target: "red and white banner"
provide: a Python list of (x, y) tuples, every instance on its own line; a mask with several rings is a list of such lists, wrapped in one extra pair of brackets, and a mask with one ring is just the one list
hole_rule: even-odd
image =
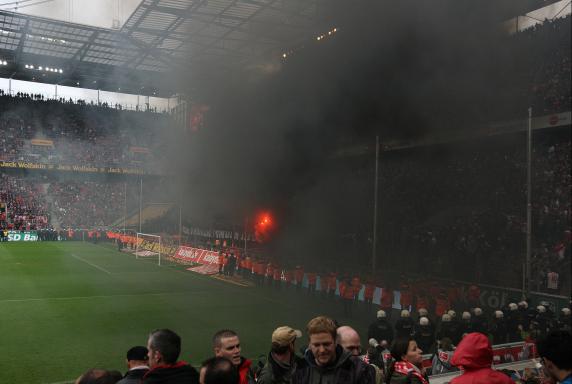
[[(520, 342), (516, 343), (493, 345), (493, 365), (494, 365), (512, 362), (516, 362), (530, 359), (536, 356), (536, 347), (533, 343)], [(423, 356), (423, 367), (428, 368), (432, 366), (432, 359), (433, 355), (429, 354)]]
[(173, 257), (177, 259), (200, 264), (213, 265), (218, 265), (218, 253), (215, 251), (211, 251), (197, 248), (182, 246), (181, 245)]
[(198, 266), (195, 267), (187, 268), (188, 271), (190, 271), (205, 275), (213, 275), (218, 273), (218, 267), (217, 265), (209, 264), (206, 264)]

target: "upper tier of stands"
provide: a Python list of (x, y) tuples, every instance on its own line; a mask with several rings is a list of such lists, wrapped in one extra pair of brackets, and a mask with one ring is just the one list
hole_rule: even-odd
[(21, 94), (7, 95), (0, 89), (0, 161), (23, 161), (48, 164), (79, 165), (94, 167), (107, 167), (136, 168), (151, 171), (156, 170), (156, 160), (160, 155), (161, 145), (169, 123), (169, 115), (146, 112), (123, 111), (96, 105), (63, 103), (57, 100), (45, 100), (38, 95)]

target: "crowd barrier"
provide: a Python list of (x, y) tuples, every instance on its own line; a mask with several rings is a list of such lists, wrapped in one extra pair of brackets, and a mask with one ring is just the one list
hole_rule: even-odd
[[(532, 377), (543, 378), (542, 368), (540, 368), (538, 360), (534, 359), (530, 359), (524, 361), (507, 363), (496, 365), (493, 368), (498, 371), (503, 370), (515, 371), (517, 377), (510, 377), (514, 380), (525, 380)], [(457, 371), (448, 373), (430, 376), (430, 380), (431, 384), (446, 384), (456, 377), (461, 375), (462, 371)]]
[[(534, 343), (520, 342), (513, 343), (499, 344), (493, 346), (493, 365), (497, 365), (518, 362), (536, 357), (536, 347)], [(432, 365), (433, 354), (425, 354), (423, 357), (423, 368), (430, 368)], [(446, 356), (443, 360), (448, 360), (452, 358), (453, 352), (451, 352), (451, 356)]]

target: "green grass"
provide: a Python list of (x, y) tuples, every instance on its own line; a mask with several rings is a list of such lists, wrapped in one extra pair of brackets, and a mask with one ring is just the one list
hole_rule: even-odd
[(235, 329), (240, 335), (244, 355), (253, 358), (268, 352), (271, 331), (278, 326), (287, 324), (304, 330), (306, 322), (315, 315), (324, 314), (337, 318), (340, 323), (352, 325), (362, 334), (362, 344), (366, 343), (366, 325), (375, 317), (362, 311), (353, 319), (343, 319), (341, 304), (295, 292), (277, 292), (271, 289), (241, 287), (189, 272), (179, 267), (160, 267), (153, 263), (137, 260), (131, 255), (120, 253), (109, 246), (75, 242), (44, 242), (40, 243), (0, 243), (0, 346), (2, 350), (0, 361), (0, 384), (52, 383), (72, 380), (89, 368), (96, 367), (125, 371), (124, 357), (127, 349), (135, 345), (145, 345), (148, 333), (155, 328), (170, 328), (177, 332), (183, 339), (182, 359), (196, 365), (211, 355), (210, 338), (215, 331), (224, 328)]

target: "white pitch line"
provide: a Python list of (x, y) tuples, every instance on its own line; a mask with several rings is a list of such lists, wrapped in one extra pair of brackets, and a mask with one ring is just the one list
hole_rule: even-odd
[(51, 383), (45, 383), (48, 384), (73, 384), (74, 382), (74, 380), (71, 380), (67, 381), (63, 381)]
[(25, 302), (59, 300), (77, 300), (99, 298), (131, 297), (146, 296), (176, 295), (187, 294), (202, 294), (207, 291), (189, 291), (187, 292), (168, 292), (152, 293), (130, 294), (106, 295), (81, 296), (65, 297), (59, 297), (37, 298), (15, 299), (6, 299), (0, 300), (0, 303), (21, 302)]
[(69, 254), (73, 257), (85, 263), (106, 273), (110, 275), (112, 274), (111, 272), (104, 268), (91, 263), (78, 256), (74, 254)]

